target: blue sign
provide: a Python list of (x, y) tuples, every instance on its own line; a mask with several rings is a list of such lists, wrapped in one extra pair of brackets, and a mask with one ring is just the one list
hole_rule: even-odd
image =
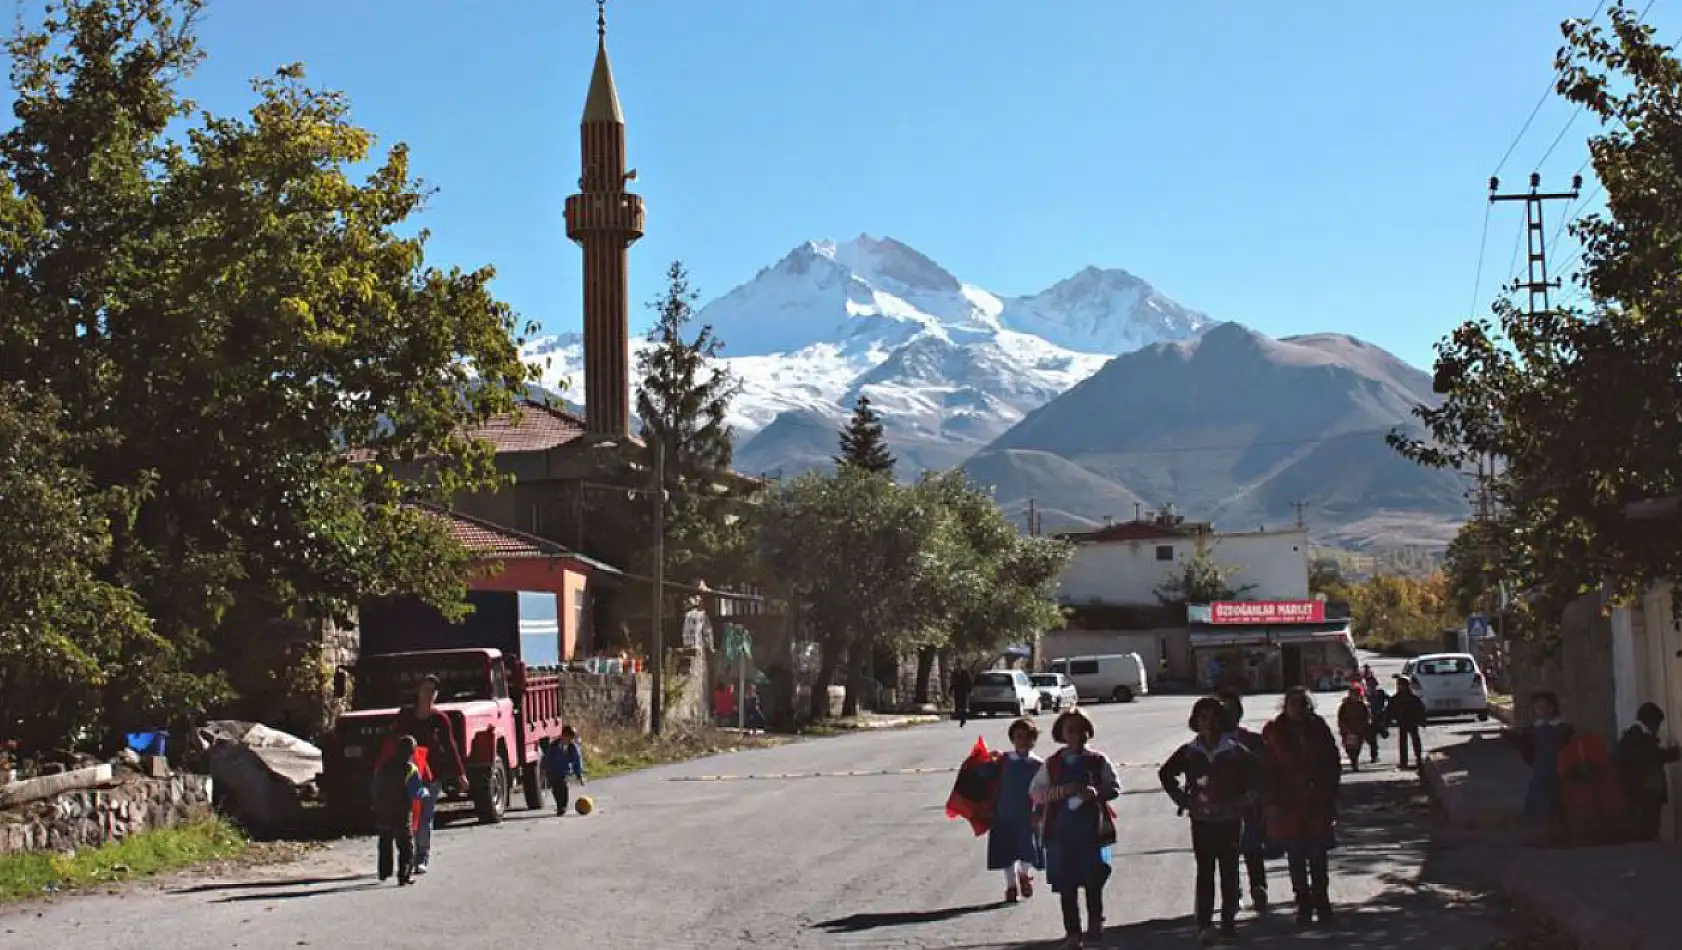
[(1474, 614), (1468, 617), (1466, 628), (1467, 636), (1472, 639), (1479, 639), (1489, 636), (1490, 631), (1486, 619), (1480, 614)]

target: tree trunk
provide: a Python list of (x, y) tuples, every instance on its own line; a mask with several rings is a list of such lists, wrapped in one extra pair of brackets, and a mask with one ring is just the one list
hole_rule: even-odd
[(830, 715), (828, 688), (833, 681), (844, 651), (836, 645), (827, 641), (820, 641), (820, 663), (817, 677), (812, 684), (809, 699), (810, 718), (814, 721), (828, 719)]
[(925, 647), (918, 651), (914, 702), (920, 705), (932, 702), (930, 694), (931, 681), (934, 663), (937, 654), (934, 647)]
[(858, 714), (861, 695), (864, 690), (865, 678), (865, 665), (870, 653), (867, 638), (859, 637), (854, 640), (847, 653), (847, 681), (842, 713), (843, 717), (852, 717)]

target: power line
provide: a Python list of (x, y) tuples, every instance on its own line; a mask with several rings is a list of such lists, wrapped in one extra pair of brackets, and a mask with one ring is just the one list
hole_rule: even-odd
[(1468, 314), (1475, 317), (1481, 293), (1481, 284), (1486, 256), (1489, 228), (1493, 204), (1487, 203), (1481, 231), (1479, 251), (1474, 279), (1474, 285)]
[[(1551, 79), (1520, 129), (1507, 148), (1491, 175), (1493, 177), (1499, 175), (1544, 106), (1555, 91), (1557, 76)], [(1588, 18), (1590, 22), (1598, 17), (1605, 5), (1606, 0), (1599, 0), (1594, 10)]]

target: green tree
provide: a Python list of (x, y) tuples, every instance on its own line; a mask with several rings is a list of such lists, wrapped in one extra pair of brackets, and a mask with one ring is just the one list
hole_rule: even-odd
[(740, 480), (732, 473), (732, 430), (728, 422), (729, 405), (741, 386), (720, 361), (723, 345), (708, 325), (688, 337), (698, 295), (680, 261), (668, 266), (666, 291), (649, 306), (656, 314), (651, 346), (638, 353), (637, 409), (646, 439), (663, 447), (666, 495), (666, 569), (678, 576), (724, 584), (737, 580), (749, 558), (749, 535), (739, 515)]
[(50, 398), (31, 401), (17, 384), (0, 383), (0, 564), (7, 565), (0, 573), (0, 734), (19, 741), (24, 754), (53, 750), (98, 723), (102, 690), (109, 675), (127, 665), (146, 666), (170, 645), (156, 638), (135, 596), (98, 576), (110, 552), (110, 517), (126, 517), (135, 500), (119, 491), (94, 492), (86, 473), (70, 465), (75, 439), (58, 429), (58, 405)]
[(1055, 599), (1054, 584), (1073, 553), (1072, 545), (1057, 539), (1024, 536), (985, 491), (970, 483), (961, 470), (927, 476), (915, 487), (943, 512), (942, 533), (930, 547), (939, 569), (933, 572), (920, 599), (932, 615), (920, 638), (911, 645), (918, 648), (916, 702), (930, 702), (930, 674), (938, 648), (963, 658), (995, 656), (1007, 644), (1033, 641), (1040, 633), (1061, 627), (1064, 619)]
[[(258, 103), (243, 117), (197, 114), (176, 87), (202, 58), (193, 31), (197, 0), (65, 0), (9, 42), (16, 122), (0, 139), (0, 377), (59, 400), (67, 435), (110, 434), (102, 444), (73, 440), (66, 465), (88, 473), (94, 494), (115, 490), (137, 500), (133, 516), (111, 521), (112, 544), (97, 576), (134, 592), (161, 646), (152, 663), (105, 670), (106, 725), (118, 732), (164, 707), (190, 714), (219, 682), (211, 654), (261, 663), (269, 618), (344, 618), (370, 596), (417, 594), (450, 611), (459, 611), (466, 558), (440, 525), (403, 503), (495, 484), (490, 452), (459, 433), (513, 406), (531, 371), (519, 357), (514, 314), (489, 294), (490, 269), (441, 271), (425, 264), (426, 235), (410, 222), (427, 198), (401, 144), (375, 156), (372, 135), (351, 123), (345, 97), (309, 87), (297, 65), (254, 83)], [(399, 476), (397, 462), (417, 463), (420, 476)], [(363, 450), (364, 463), (352, 464), (346, 449)]]
[(834, 458), (838, 465), (851, 466), (868, 473), (892, 476), (896, 461), (888, 449), (880, 416), (872, 406), (867, 396), (861, 394), (856, 401), (854, 411), (840, 436), (840, 454)]
[(1500, 460), (1491, 487), (1498, 513), (1491, 531), (1499, 549), (1479, 558), (1491, 584), (1505, 583), (1530, 594), (1518, 602), (1514, 630), (1547, 635), (1566, 603), (1605, 586), (1616, 596), (1633, 596), (1650, 581), (1682, 579), (1682, 547), (1674, 530), (1656, 530), (1623, 515), (1629, 502), (1682, 492), (1677, 460), (1682, 457), (1682, 390), (1675, 383), (1682, 360), (1682, 151), (1682, 62), (1621, 2), (1609, 10), (1607, 27), (1574, 20), (1565, 24), (1558, 90), (1603, 123), (1590, 145), (1595, 172), (1605, 189), (1608, 211), (1573, 223), (1571, 230), (1585, 245), (1582, 270), (1572, 281), (1587, 294), (1586, 310), (1562, 309), (1540, 314), (1523, 313), (1503, 301), (1489, 319), (1470, 320), (1439, 345), (1434, 376), (1443, 404), (1418, 410), (1431, 435), (1427, 440), (1391, 439), (1401, 452), (1424, 465), (1467, 470), (1487, 455)]
[(1200, 546), (1191, 556), (1183, 561), (1176, 572), (1167, 577), (1154, 591), (1160, 602), (1167, 606), (1183, 607), (1188, 604), (1206, 604), (1218, 601), (1236, 600), (1254, 590), (1254, 585), (1234, 585), (1232, 579), (1239, 573), (1238, 569), (1220, 565), (1211, 557), (1206, 549)]
[(928, 606), (920, 597), (929, 589), (930, 577), (942, 567), (938, 558), (927, 556), (942, 527), (943, 512), (911, 489), (862, 471), (844, 467), (833, 474), (809, 473), (778, 486), (758, 518), (761, 561), (781, 594), (792, 604), (804, 633), (820, 650), (819, 670), (811, 698), (813, 718), (822, 718), (828, 710), (825, 690), (843, 668), (848, 672), (846, 714), (856, 712), (862, 690), (864, 664), (874, 645), (923, 626)]
[(1351, 633), (1360, 643), (1375, 647), (1387, 646), (1410, 640), (1434, 640), (1446, 628), (1458, 626), (1461, 620), (1453, 609), (1448, 580), (1444, 574), (1436, 573), (1421, 579), (1396, 575), (1379, 575), (1353, 589), (1351, 600)]

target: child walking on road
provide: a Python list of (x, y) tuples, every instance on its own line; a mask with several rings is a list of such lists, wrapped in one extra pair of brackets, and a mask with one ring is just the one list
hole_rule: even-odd
[(1352, 684), (1338, 710), (1337, 720), (1343, 748), (1352, 772), (1359, 770), (1360, 756), (1363, 747), (1367, 745), (1372, 726), (1369, 708), (1360, 685)]
[[(1258, 913), (1265, 913), (1270, 905), (1266, 863), (1273, 849), (1266, 838), (1266, 821), (1259, 795), (1244, 815), (1240, 843), (1240, 850), (1249, 885), (1249, 892), (1253, 908)], [(1225, 690), (1218, 696), (1227, 714), (1227, 729), (1232, 738), (1252, 754), (1259, 770), (1265, 767), (1266, 750), (1261, 734), (1243, 726), (1244, 711), (1241, 697), (1235, 691)], [(1262, 775), (1258, 770), (1257, 783), (1263, 779)]]
[(393, 874), (393, 853), (395, 849), (397, 884), (405, 885), (411, 884), (414, 862), (415, 804), (428, 794), (419, 769), (414, 760), (418, 744), (411, 735), (397, 736), (394, 753), (376, 771), (371, 784), (371, 793), (378, 836), (377, 867), (378, 879), (383, 882)]
[[(1227, 731), (1227, 712), (1221, 700), (1207, 696), (1195, 703), (1187, 726), (1195, 733), (1194, 738), (1174, 752), (1159, 770), (1159, 781), (1182, 812), (1190, 812), (1192, 841), (1196, 864), (1195, 913), (1201, 943), (1212, 946), (1219, 938), (1235, 938), (1241, 888), (1239, 865), (1242, 821), (1256, 799), (1259, 768), (1255, 756)], [(1214, 927), (1215, 881), (1218, 870), (1221, 888), (1221, 919), (1218, 934)]]
[(1038, 728), (1031, 719), (1021, 718), (1012, 723), (1008, 733), (1014, 749), (997, 759), (998, 789), (993, 821), (988, 837), (987, 854), (988, 870), (1003, 871), (1006, 885), (1005, 900), (1012, 903), (1033, 895), (1033, 872), (1044, 867), (1044, 857), (1036, 813), (1029, 794), (1030, 787), (1044, 762), (1032, 752), (1038, 738)]
[[(1063, 745), (1035, 775), (1029, 793), (1035, 803), (1045, 808), (1044, 832), (1048, 884), (1060, 898), (1066, 936), (1065, 950), (1082, 950), (1101, 947), (1103, 940), (1103, 888), (1111, 873), (1111, 848), (1116, 840), (1115, 817), (1110, 805), (1122, 792), (1112, 764), (1103, 753), (1088, 747), (1095, 730), (1089, 717), (1078, 707), (1060, 714), (1053, 724), (1052, 738)], [(1088, 922), (1083, 941), (1080, 918), (1080, 892), (1085, 891)]]
[(543, 747), (542, 766), (553, 793), (557, 815), (565, 816), (570, 800), (569, 779), (575, 778), (581, 786), (586, 784), (581, 749), (576, 731), (571, 725), (564, 725), (561, 732), (560, 742)]

